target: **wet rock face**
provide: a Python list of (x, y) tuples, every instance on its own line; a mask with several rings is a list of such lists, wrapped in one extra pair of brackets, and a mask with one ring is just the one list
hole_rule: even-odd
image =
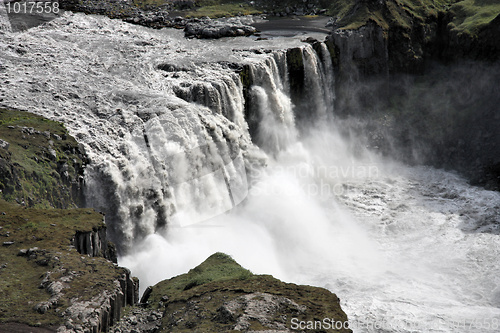
[(106, 232), (105, 228), (89, 231), (77, 231), (74, 238), (73, 242), (75, 247), (79, 253), (89, 255), (93, 257), (101, 256), (117, 264), (117, 258), (115, 249), (113, 245), (107, 241)]
[(387, 38), (384, 35), (383, 29), (371, 21), (368, 24), (356, 30), (336, 30), (328, 37), (334, 44), (339, 51), (339, 61), (338, 65), (341, 76), (358, 75), (363, 76), (377, 74), (388, 74), (389, 70), (389, 59)]

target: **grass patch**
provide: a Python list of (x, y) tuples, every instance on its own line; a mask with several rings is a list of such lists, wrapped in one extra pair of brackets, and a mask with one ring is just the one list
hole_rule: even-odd
[(393, 25), (407, 28), (411, 27), (415, 20), (423, 22), (429, 17), (437, 17), (438, 12), (444, 11), (457, 0), (389, 0), (382, 5), (375, 2), (364, 2), (358, 3), (347, 0), (334, 0), (329, 7), (329, 11), (330, 15), (338, 17), (340, 27), (344, 29), (356, 29), (364, 25), (370, 20), (375, 22), (380, 26), (386, 29)]
[(248, 270), (243, 268), (228, 255), (221, 253), (215, 253), (198, 266), (192, 269), (187, 273), (159, 283), (153, 287), (154, 293), (151, 298), (152, 304), (158, 304), (163, 295), (168, 295), (170, 299), (180, 297), (186, 291), (211, 282), (220, 281), (224, 281), (236, 279), (246, 279), (254, 275)]
[(243, 1), (201, 1), (197, 3), (197, 7), (193, 10), (189, 10), (185, 11), (185, 16), (188, 18), (202, 17), (207, 16), (211, 18), (231, 17), (235, 16), (248, 15), (260, 14), (261, 11)]
[[(74, 299), (89, 300), (106, 290), (113, 290), (115, 281), (124, 271), (104, 258), (83, 256), (72, 247), (72, 240), (77, 231), (91, 231), (104, 227), (103, 216), (90, 209), (52, 209), (48, 210), (23, 207), (0, 199), (0, 284), (2, 299), (0, 303), (0, 323), (13, 322), (46, 327), (62, 324), (63, 319), (62, 314)], [(53, 281), (63, 276), (73, 275), (68, 288), (63, 289), (64, 295), (56, 305), (42, 315), (33, 308), (38, 303), (49, 300), (51, 296), (45, 289), (38, 288), (47, 271), (53, 272), (49, 281)], [(20, 249), (38, 248), (36, 255), (26, 256), (18, 256)], [(14, 242), (10, 246), (3, 245), (4, 242)]]
[(450, 26), (451, 29), (472, 34), (476, 34), (480, 29), (488, 24), (496, 17), (500, 14), (500, 3), (496, 0), (465, 0), (461, 1), (455, 0), (388, 0), (385, 4), (385, 8), (375, 3), (369, 2), (364, 2), (358, 3), (347, 0), (333, 0), (329, 7), (329, 15), (340, 17), (339, 24), (341, 28), (348, 29), (356, 29), (364, 25), (370, 20), (375, 22), (382, 27), (386, 29), (392, 25), (409, 28), (413, 25), (415, 20), (419, 21), (423, 23), (431, 17), (436, 18), (439, 12), (445, 12), (449, 11), (453, 14), (454, 18)]
[[(242, 267), (229, 256), (222, 253), (216, 253), (201, 264), (185, 274), (161, 282), (154, 286), (149, 301), (150, 307), (164, 311), (164, 315), (160, 332), (198, 332), (211, 333), (228, 332), (233, 330), (238, 316), (243, 315), (246, 310), (242, 308), (237, 311), (236, 318), (232, 315), (228, 316), (221, 308), (225, 304), (242, 296), (252, 294), (256, 301), (264, 301), (264, 294), (287, 298), (299, 305), (304, 311), (298, 311), (296, 306), (290, 302), (281, 304), (277, 310), (271, 310), (268, 315), (269, 322), (290, 325), (286, 318), (296, 317), (300, 320), (313, 320), (317, 318), (334, 318), (342, 322), (347, 321), (347, 317), (340, 307), (338, 298), (326, 289), (321, 288), (284, 283), (268, 275), (255, 275)], [(254, 318), (250, 322), (249, 330), (271, 330), (268, 326)], [(332, 330), (332, 332), (350, 332), (350, 330)]]
[(76, 207), (81, 203), (80, 182), (86, 160), (75, 139), (70, 136), (62, 124), (27, 112), (0, 108), (0, 138), (9, 144), (7, 149), (0, 148), (0, 197), (10, 202), (15, 202), (32, 207), (45, 208), (55, 207), (60, 208)]
[(8, 232), (10, 236), (3, 238), (3, 241), (15, 241), (16, 247), (31, 247), (36, 246), (40, 248), (50, 248), (56, 250), (66, 250), (71, 244), (71, 240), (77, 231), (88, 231), (104, 227), (103, 216), (90, 208), (70, 209), (43, 209), (27, 208), (0, 200), (0, 227), (1, 225), (0, 234), (6, 235)]
[(496, 0), (464, 0), (452, 5), (451, 10), (454, 15), (454, 19), (450, 25), (450, 28), (455, 31), (469, 33), (475, 35), (483, 27), (487, 25), (500, 14), (500, 3)]
[(142, 9), (146, 10), (155, 8), (168, 7), (169, 5), (172, 1), (162, 0), (132, 0), (132, 4)]

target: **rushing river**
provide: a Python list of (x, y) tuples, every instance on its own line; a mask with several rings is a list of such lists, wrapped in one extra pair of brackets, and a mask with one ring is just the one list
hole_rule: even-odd
[[(88, 205), (105, 212), (110, 235), (121, 251), (120, 264), (130, 268), (141, 280), (142, 288), (191, 269), (218, 250), (229, 254), (252, 272), (270, 274), (285, 281), (324, 287), (338, 294), (355, 332), (498, 332), (500, 328), (500, 194), (471, 186), (455, 174), (427, 167), (409, 167), (390, 160), (364, 148), (363, 141), (352, 132), (348, 139), (341, 135), (350, 127), (333, 116), (333, 76), (324, 45), (319, 55), (299, 36), (258, 41), (247, 37), (214, 41), (185, 40), (179, 30), (152, 30), (101, 17), (67, 13), (60, 18), (27, 31), (15, 33), (0, 31), (0, 104), (28, 110), (62, 122), (85, 148), (92, 162), (86, 176)], [(304, 63), (308, 103), (308, 125), (297, 125), (287, 77), (286, 48), (300, 47)], [(246, 64), (253, 78), (245, 114), (243, 86), (235, 69)], [(314, 34), (320, 41), (324, 35)]]

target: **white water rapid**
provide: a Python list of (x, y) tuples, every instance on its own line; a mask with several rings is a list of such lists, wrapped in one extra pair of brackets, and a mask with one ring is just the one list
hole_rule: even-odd
[[(349, 127), (332, 117), (333, 89), (332, 66), (323, 44), (319, 54), (308, 44), (300, 41), (304, 36), (257, 41), (246, 37), (213, 41), (185, 40), (180, 31), (147, 29), (102, 17), (68, 13), (44, 25), (20, 33), (0, 32), (0, 104), (28, 110), (62, 122), (85, 148), (91, 160), (86, 177), (88, 205), (105, 212), (110, 235), (118, 244), (122, 255), (119, 261), (141, 279), (142, 288), (178, 274), (186, 272), (218, 250), (232, 255), (240, 264), (256, 273), (271, 274), (285, 281), (324, 287), (338, 294), (354, 332), (499, 332), (500, 323), (500, 235), (500, 194), (470, 186), (457, 175), (434, 168), (405, 166), (382, 158), (362, 147), (353, 134), (348, 140), (338, 133)], [(299, 132), (290, 93), (285, 48), (300, 47), (304, 61), (306, 96), (310, 106), (307, 117), (314, 126)], [(246, 64), (253, 86), (246, 93), (236, 70)]]

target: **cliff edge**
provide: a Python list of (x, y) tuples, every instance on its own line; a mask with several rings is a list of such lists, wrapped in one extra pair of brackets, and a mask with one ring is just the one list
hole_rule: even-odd
[(342, 118), (356, 118), (354, 126), (360, 135), (365, 137), (367, 146), (410, 164), (425, 164), (458, 171), (472, 183), (493, 190), (500, 190), (500, 134), (497, 129), (500, 125), (499, 98), (500, 94), (497, 82), (500, 77), (500, 4), (492, 0), (383, 0), (377, 1), (359, 0), (353, 1), (337, 0), (332, 3), (331, 11), (335, 17), (332, 22), (333, 30), (326, 41), (335, 55), (336, 75), (336, 113)]
[(61, 124), (27, 112), (2, 108), (0, 112), (0, 291), (2, 295), (0, 306), (0, 332), (106, 332), (119, 318), (124, 307), (138, 302), (138, 281), (132, 277), (129, 270), (116, 265), (116, 254), (113, 245), (107, 241), (104, 216), (91, 209), (75, 208), (82, 204), (83, 168), (87, 159), (84, 152)]
[(146, 317), (157, 318), (156, 331), (138, 327), (149, 321), (140, 319), (139, 311), (131, 309), (131, 316), (125, 318), (114, 328), (114, 332), (129, 332), (136, 328), (139, 332), (195, 332), (214, 333), (240, 331), (247, 332), (335, 332), (352, 332), (348, 327), (348, 318), (341, 308), (336, 295), (322, 288), (284, 283), (268, 275), (255, 275), (242, 267), (229, 256), (222, 253), (215, 253), (202, 263), (185, 274), (161, 282), (147, 289), (140, 301), (148, 313)]
[(353, 68), (342, 68), (352, 62), (361, 74), (369, 75), (374, 74), (397, 73), (422, 74), (429, 62), (436, 61), (447, 63), (467, 59), (493, 62), (500, 59), (500, 41), (497, 36), (500, 31), (500, 4), (492, 0), (384, 0), (377, 1), (363, 0), (350, 1), (337, 0), (332, 4), (331, 13), (335, 18), (332, 23), (334, 30), (330, 37), (338, 47), (341, 70), (348, 70)]

